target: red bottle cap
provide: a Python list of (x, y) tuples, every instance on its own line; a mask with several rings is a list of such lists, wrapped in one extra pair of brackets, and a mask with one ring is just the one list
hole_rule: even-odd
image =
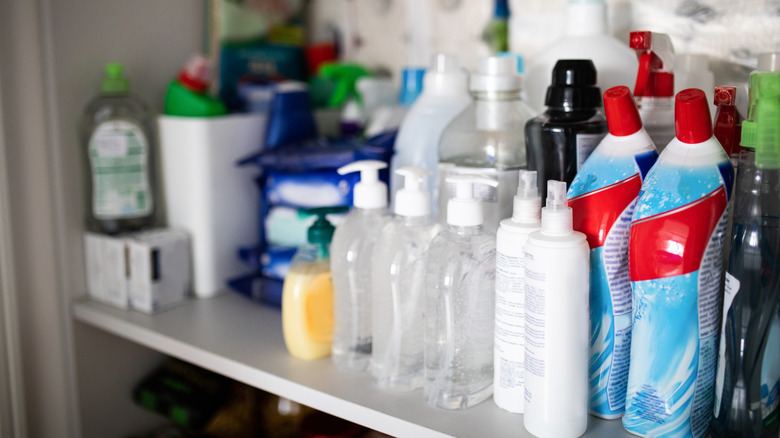
[(714, 101), (714, 105), (719, 106), (734, 106), (736, 99), (736, 94), (737, 92), (736, 87), (728, 86), (715, 86)]
[(680, 91), (676, 96), (675, 107), (675, 126), (676, 138), (683, 143), (694, 144), (704, 142), (712, 137), (712, 122), (709, 109), (709, 105), (705, 93), (699, 89), (691, 88)]
[(603, 95), (603, 102), (606, 115), (609, 132), (614, 136), (627, 136), (638, 132), (642, 127), (642, 121), (640, 116), (634, 99), (628, 87), (624, 86), (618, 86), (608, 89)]

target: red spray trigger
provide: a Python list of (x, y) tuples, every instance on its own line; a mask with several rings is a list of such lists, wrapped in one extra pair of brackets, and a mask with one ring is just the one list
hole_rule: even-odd
[(674, 86), (673, 70), (674, 52), (670, 38), (665, 34), (646, 31), (634, 31), (630, 33), (629, 46), (636, 51), (639, 62), (639, 66), (634, 91), (634, 97), (669, 97), (673, 96)]

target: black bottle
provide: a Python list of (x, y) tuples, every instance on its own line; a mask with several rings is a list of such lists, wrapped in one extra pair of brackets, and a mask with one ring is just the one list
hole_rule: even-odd
[(578, 170), (608, 131), (606, 120), (600, 109), (602, 103), (600, 90), (596, 85), (596, 70), (592, 60), (558, 60), (552, 72), (552, 84), (548, 87), (545, 102), (547, 109), (544, 113), (526, 123), (525, 133), (528, 169), (537, 171), (542, 200), (546, 199), (547, 181), (552, 179), (566, 182), (568, 187), (573, 180)]

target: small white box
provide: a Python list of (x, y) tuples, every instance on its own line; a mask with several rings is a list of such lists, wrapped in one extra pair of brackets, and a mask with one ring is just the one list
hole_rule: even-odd
[(158, 229), (130, 234), (126, 240), (129, 267), (128, 290), (131, 308), (147, 313), (153, 313), (173, 306), (180, 303), (188, 296), (191, 286), (190, 247), (189, 237), (185, 231), (174, 229)]
[(127, 283), (128, 267), (126, 260), (125, 238), (121, 236), (116, 237), (86, 232), (84, 236), (86, 269), (88, 288), (88, 297), (124, 309), (129, 309), (129, 299)]

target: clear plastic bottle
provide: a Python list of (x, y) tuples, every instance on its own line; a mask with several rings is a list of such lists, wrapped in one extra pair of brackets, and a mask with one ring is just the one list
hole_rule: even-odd
[(467, 73), (461, 66), (457, 56), (450, 54), (436, 54), (425, 74), (422, 93), (408, 111), (399, 129), (395, 145), (395, 153), (391, 162), (390, 188), (393, 203), (398, 189), (402, 186), (400, 177), (394, 171), (403, 167), (412, 166), (429, 169), (434, 174), (425, 185), (431, 194), (431, 207), (432, 217), (436, 220), (438, 213), (438, 180), (437, 167), (439, 159), (438, 152), (439, 141), (445, 128), (472, 100), (468, 90)]
[(431, 241), (442, 227), (430, 218), (430, 195), (423, 187), (425, 178), (432, 172), (422, 168), (404, 167), (394, 172), (405, 178), (405, 186), (396, 193), (395, 215), (381, 231), (374, 247), (372, 261), (372, 331), (373, 335), (371, 367), (371, 373), (374, 383), (380, 388), (398, 391), (410, 391), (423, 387), (424, 344), (422, 335), (424, 328), (423, 311), (425, 300), (425, 254)]
[(553, 70), (552, 79), (545, 102), (548, 110), (525, 124), (525, 133), (528, 164), (528, 169), (537, 171), (542, 200), (546, 200), (547, 181), (553, 180), (563, 181), (570, 184), (586, 159), (608, 132), (605, 116), (599, 109), (602, 105), (600, 89), (596, 85), (597, 74), (592, 61), (580, 59), (566, 59), (557, 61)]
[(361, 171), (361, 181), (355, 185), (353, 199), (354, 208), (340, 221), (335, 231), (331, 245), (331, 269), (334, 291), (334, 316), (335, 322), (332, 355), (335, 366), (343, 371), (362, 372), (368, 370), (372, 351), (372, 323), (371, 288), (372, 250), (379, 232), (389, 219), (387, 211), (387, 186), (377, 178), (379, 170), (388, 166), (385, 162), (373, 160), (355, 161), (338, 169), (339, 174), (344, 174)]
[(479, 201), (474, 194), (474, 184), (496, 186), (495, 180), (475, 175), (450, 175), (446, 181), (455, 184), (456, 193), (449, 203), (446, 226), (431, 242), (426, 261), (425, 346), (424, 396), (429, 405), (448, 410), (466, 409), (487, 399), (492, 394), (493, 380), (493, 357), (495, 270), (495, 234), (487, 232), (483, 226), (483, 212)]
[(81, 124), (81, 139), (84, 146), (85, 169), (89, 170), (87, 174), (87, 230), (111, 234), (139, 230), (153, 225), (156, 220), (158, 193), (156, 187), (155, 169), (156, 141), (152, 113), (141, 100), (129, 92), (129, 81), (123, 74), (122, 64), (110, 63), (106, 66), (106, 75), (103, 80), (100, 94), (89, 103), (84, 112)]
[(517, 60), (512, 57), (488, 57), (480, 59), (478, 71), (470, 76), (470, 88), (474, 101), (445, 128), (438, 146), (439, 162), (439, 221), (447, 217), (447, 208), (450, 190), (444, 182), (448, 175), (461, 173), (478, 174), (495, 179), (499, 182), (497, 188), (486, 188), (477, 192), (478, 199), (483, 203), (485, 230), (493, 235), (497, 230), (500, 220), (511, 215), (512, 199), (517, 189), (518, 171), (526, 166), (526, 150), (523, 129), (527, 120), (533, 117), (533, 112), (521, 98), (521, 78), (517, 71)]
[(749, 113), (750, 120), (743, 122), (742, 143), (745, 148), (741, 154), (734, 195), (734, 213), (730, 256), (726, 278), (719, 360), (716, 378), (714, 418), (712, 424), (712, 435), (718, 438), (732, 436), (762, 438), (776, 437), (780, 426), (780, 345), (777, 340), (780, 328), (780, 239), (780, 126), (780, 72), (754, 72), (751, 76), (751, 105)]

